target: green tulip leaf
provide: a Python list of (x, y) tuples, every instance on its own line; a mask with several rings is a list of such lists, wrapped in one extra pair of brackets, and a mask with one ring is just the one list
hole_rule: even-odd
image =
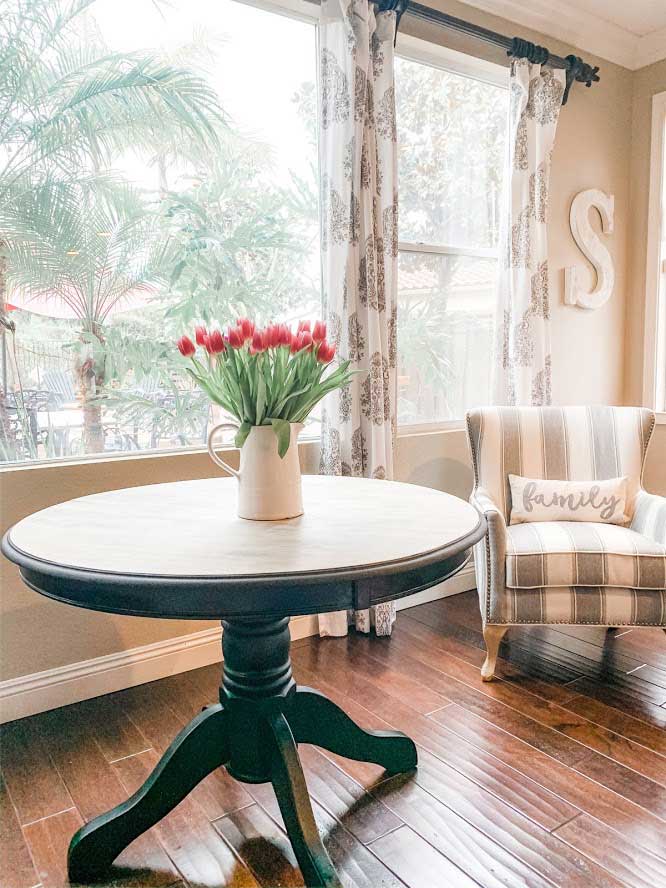
[(250, 432), (252, 427), (250, 423), (245, 421), (246, 422), (242, 422), (235, 436), (234, 441), (235, 445), (239, 450), (243, 446)]
[(278, 453), (280, 458), (284, 458), (289, 447), (291, 431), (289, 422), (283, 419), (271, 418), (271, 425), (277, 437), (278, 445)]

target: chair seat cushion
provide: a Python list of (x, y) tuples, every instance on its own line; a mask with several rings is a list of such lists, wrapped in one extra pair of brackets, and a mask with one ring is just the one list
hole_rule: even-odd
[(507, 528), (506, 586), (515, 589), (566, 587), (609, 587), (662, 590), (666, 588), (666, 547), (628, 528), (610, 524), (556, 521), (512, 525)]

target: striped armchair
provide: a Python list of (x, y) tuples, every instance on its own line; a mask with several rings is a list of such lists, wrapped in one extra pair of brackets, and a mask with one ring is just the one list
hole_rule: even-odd
[[(581, 624), (607, 626), (666, 626), (666, 498), (645, 493), (641, 485), (645, 455), (655, 423), (654, 413), (641, 408), (595, 407), (488, 407), (468, 412), (466, 419), (475, 480), (471, 501), (487, 518), (488, 534), (475, 548), (475, 567), (487, 654), (481, 673), (484, 680), (492, 680), (500, 642), (508, 627), (514, 624)], [(510, 525), (511, 498), (508, 474), (555, 480), (602, 480), (628, 475), (628, 513), (632, 516), (627, 526), (597, 523), (557, 521)]]

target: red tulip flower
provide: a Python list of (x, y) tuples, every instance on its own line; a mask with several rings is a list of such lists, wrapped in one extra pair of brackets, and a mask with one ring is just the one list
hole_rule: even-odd
[(312, 338), (314, 342), (318, 344), (322, 342), (326, 339), (327, 328), (325, 323), (321, 321), (316, 321), (312, 333)]
[(208, 334), (205, 346), (209, 354), (218, 354), (224, 352), (226, 349), (223, 336), (219, 329), (214, 329)]
[(251, 354), (255, 354), (263, 352), (268, 347), (265, 343), (266, 337), (263, 331), (255, 330), (252, 337), (251, 347), (250, 350)]
[(291, 332), (286, 324), (280, 324), (279, 327), (279, 346), (291, 346), (291, 338), (292, 340)]
[(235, 349), (239, 349), (243, 346), (244, 342), (242, 331), (240, 328), (228, 327), (227, 340), (230, 346)]
[(313, 340), (311, 335), (309, 331), (303, 330), (299, 337), (299, 351), (309, 349), (312, 345)]
[(304, 331), (311, 332), (311, 322), (308, 320), (302, 320), (298, 322), (297, 333), (300, 333)]
[(188, 336), (184, 335), (177, 341), (177, 346), (181, 354), (185, 357), (191, 357), (195, 354), (196, 346)]
[(255, 326), (253, 322), (247, 318), (239, 318), (237, 321), (237, 328), (241, 331), (244, 342), (245, 341), (252, 338), (255, 330)]
[(208, 332), (205, 326), (200, 325), (195, 327), (195, 338), (197, 345), (201, 346), (205, 346), (206, 339), (208, 335)]
[(331, 362), (335, 355), (336, 349), (334, 345), (328, 343), (324, 340), (319, 345), (317, 349), (317, 359), (320, 363), (327, 364)]
[(267, 328), (266, 333), (267, 338), (268, 342), (268, 347), (272, 348), (276, 347), (280, 344), (279, 342), (280, 332), (279, 325), (272, 324)]

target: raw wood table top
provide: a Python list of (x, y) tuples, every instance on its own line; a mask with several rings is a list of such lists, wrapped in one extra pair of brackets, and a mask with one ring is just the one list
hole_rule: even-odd
[[(161, 484), (112, 491), (71, 500), (33, 514), (11, 528), (2, 544), (5, 554), (20, 565), (24, 579), (37, 590), (63, 600), (98, 609), (161, 616), (202, 616), (198, 606), (191, 615), (185, 602), (177, 606), (166, 595), (144, 608), (130, 601), (129, 587), (173, 589), (184, 584), (190, 589), (259, 588), (289, 584), (347, 582), (347, 597), (350, 582), (438, 564), (465, 551), (484, 534), (483, 519), (471, 505), (449, 494), (419, 486), (395, 482), (323, 476), (303, 476), (304, 516), (273, 522), (247, 521), (236, 516), (236, 479), (219, 478)], [(74, 600), (63, 582), (84, 582), (93, 594), (85, 601)], [(329, 607), (331, 602), (309, 601), (290, 613), (316, 612)], [(218, 595), (219, 604), (213, 616), (224, 615), (225, 607)], [(104, 586), (117, 588), (105, 596), (97, 593)], [(57, 588), (50, 581), (54, 578), (63, 581)], [(46, 589), (42, 578), (50, 578)]]

